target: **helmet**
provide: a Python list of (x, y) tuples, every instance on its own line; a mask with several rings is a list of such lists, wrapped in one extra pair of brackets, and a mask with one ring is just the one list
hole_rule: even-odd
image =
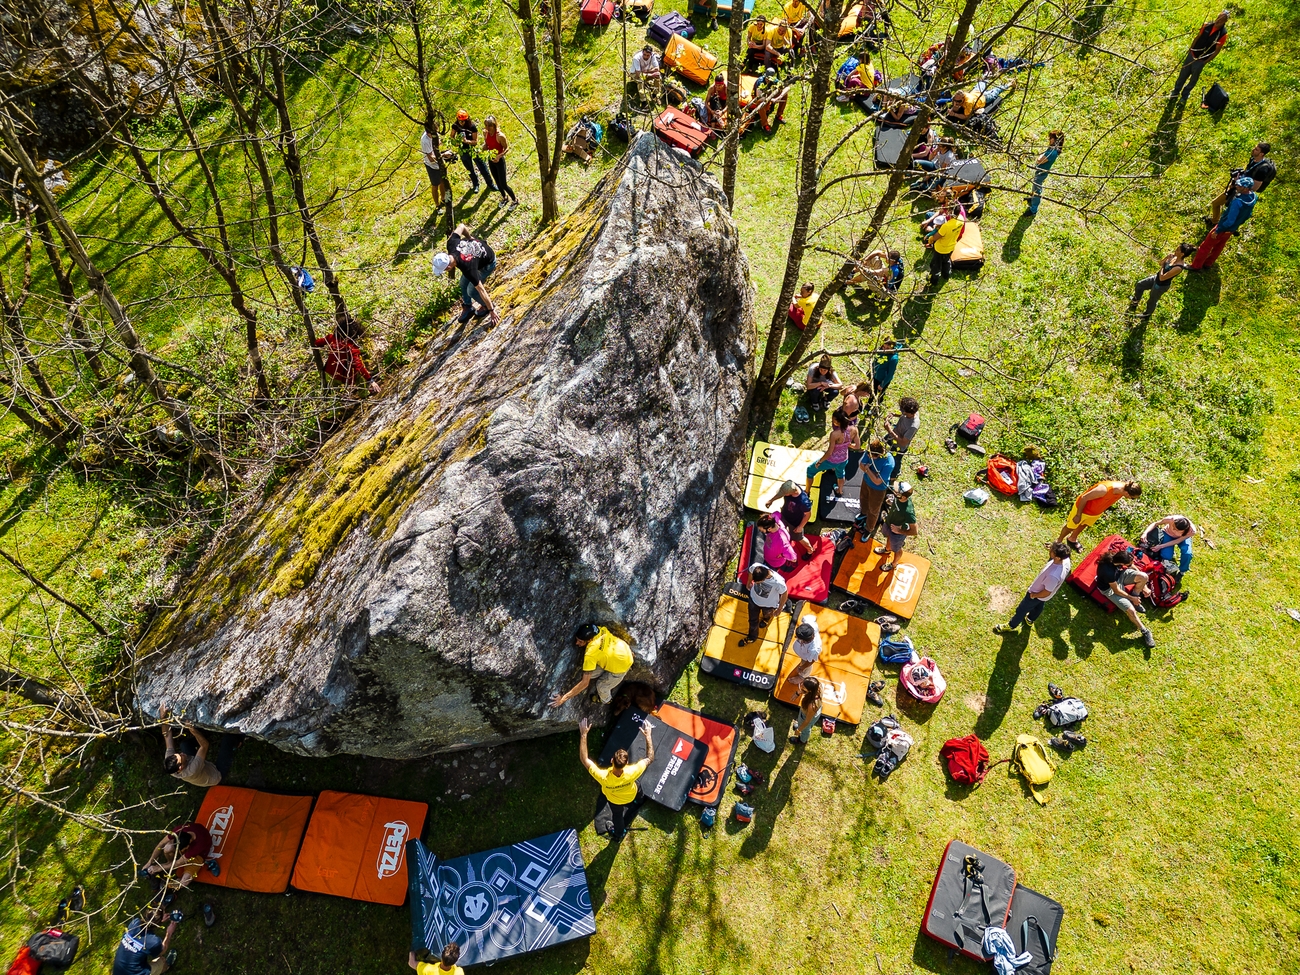
[(573, 637), (573, 641), (576, 645), (580, 641), (588, 641), (594, 638), (599, 632), (599, 627), (593, 623), (586, 623), (581, 625), (574, 631)]
[(458, 121), (465, 121), (469, 119), (469, 114), (465, 109), (461, 109), (456, 112), (456, 117)]

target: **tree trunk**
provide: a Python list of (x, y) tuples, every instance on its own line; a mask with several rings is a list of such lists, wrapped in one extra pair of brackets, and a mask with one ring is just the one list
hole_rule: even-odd
[(952, 34), (952, 41), (946, 47), (933, 83), (919, 109), (897, 162), (891, 171), (889, 181), (866, 230), (857, 239), (848, 258), (823, 290), (808, 319), (795, 347), (777, 370), (767, 371), (766, 357), (756, 385), (755, 404), (753, 415), (755, 427), (769, 421), (775, 411), (783, 385), (803, 361), (818, 330), (827, 305), (840, 294), (856, 270), (857, 262), (875, 242), (910, 168), (911, 155), (922, 130), (931, 118), (938, 93), (947, 83), (968, 35), (971, 23), (981, 0), (964, 0), (963, 8)]
[[(543, 90), (531, 0), (519, 0), (515, 13), (521, 23), (525, 59), (530, 87), (534, 124), (534, 143), (541, 183), (542, 226), (546, 226), (558, 217), (554, 178), (549, 178), (551, 173), (550, 144), (546, 115), (545, 94)], [(562, 88), (557, 94), (557, 99), (562, 97)]]
[(127, 313), (105, 276), (95, 263), (47, 189), (43, 178), (18, 136), (8, 111), (0, 111), (0, 134), (12, 159), (21, 172), (29, 190), (44, 210), (78, 268), (108, 313), (120, 340), (127, 350), (133, 372), (154, 399), (172, 419), (183, 435), (192, 443), (204, 464), (224, 478), (233, 478), (233, 473), (222, 457), (219, 444), (193, 424), (185, 406), (170, 396), (155, 371), (148, 351), (136, 332)]
[[(820, 180), (818, 151), (825, 107), (830, 93), (830, 81), (837, 48), (836, 39), (829, 32), (812, 29), (807, 40), (816, 39), (816, 61), (810, 88), (809, 104), (800, 156), (800, 176), (794, 223), (791, 233), (784, 275), (769, 327), (760, 376), (773, 376), (775, 372), (781, 342), (788, 320), (788, 308), (798, 284), (813, 210), (817, 199)], [(839, 24), (844, 0), (830, 0), (823, 17), (826, 24)]]
[[(415, 69), (426, 120), (433, 122), (430, 131), (434, 153), (440, 157), (442, 152), (441, 137), (445, 132), (445, 120), (443, 114), (435, 108), (428, 85), (426, 58), (421, 15), (417, 0), (407, 0), (404, 6), (408, 25), (411, 29), (415, 51)], [(447, 226), (449, 234), (456, 225), (453, 193), (447, 190), (444, 199), (447, 215)], [(390, 39), (396, 46), (396, 40), (390, 35)]]
[[(543, 200), (549, 200), (555, 216), (559, 216), (556, 189), (559, 169), (562, 160), (567, 120), (566, 88), (563, 67), (561, 3), (554, 1), (551, 5), (551, 48), (555, 88), (555, 125), (550, 165), (544, 176), (542, 192)], [(549, 222), (543, 214), (543, 223)]]
[(723, 188), (729, 211), (734, 209), (740, 135), (741, 108), (739, 102), (739, 80), (742, 66), (743, 12), (743, 0), (741, 0), (741, 11), (733, 9), (729, 22), (727, 82), (727, 128), (724, 147)]

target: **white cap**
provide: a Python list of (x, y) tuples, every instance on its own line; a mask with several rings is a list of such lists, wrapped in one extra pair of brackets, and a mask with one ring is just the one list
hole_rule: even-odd
[(432, 262), (432, 268), (435, 276), (439, 276), (444, 275), (454, 262), (452, 256), (444, 252), (440, 252), (433, 257)]
[(902, 495), (910, 495), (913, 491), (913, 486), (910, 482), (904, 481), (900, 481), (898, 485), (898, 493)]

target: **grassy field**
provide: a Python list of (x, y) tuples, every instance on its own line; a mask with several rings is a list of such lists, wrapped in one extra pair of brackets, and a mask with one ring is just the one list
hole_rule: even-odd
[[(1095, 49), (1054, 41), (1048, 63), (1002, 120), (1014, 152), (986, 156), (999, 186), (1019, 188), (1048, 128), (1065, 128), (1068, 141), (1035, 220), (1010, 190), (996, 191), (982, 225), (989, 261), (979, 274), (956, 275), (932, 298), (914, 294), (887, 316), (853, 304), (834, 312), (823, 339), (830, 350), (867, 349), (884, 334), (906, 335), (920, 353), (906, 357), (890, 394), (919, 396), (924, 426), (910, 459), (932, 467), (918, 492), (922, 551), (935, 564), (910, 634), (950, 680), (946, 700), (929, 715), (897, 705), (892, 675), (885, 696), (917, 741), (908, 761), (883, 785), (868, 779), (861, 731), (845, 728), (802, 749), (741, 755), (771, 777), (750, 827), (737, 827), (725, 799), (714, 831), (656, 809), (617, 851), (589, 830), (596, 789), (577, 762), (575, 735), (403, 764), (350, 757), (305, 761), (250, 741), (240, 750), (232, 782), (283, 791), (356, 790), (429, 801), (428, 841), (438, 855), (457, 855), (580, 825), (599, 931), (593, 938), (495, 967), (508, 973), (976, 972), (917, 933), (942, 846), (956, 836), (1014, 864), (1022, 882), (1065, 903), (1057, 973), (1283, 973), (1300, 969), (1300, 840), (1295, 660), (1300, 628), (1283, 610), (1299, 604), (1300, 439), (1300, 252), (1288, 219), (1295, 210), (1300, 76), (1292, 48), (1300, 7), (1270, 1), (1233, 16), (1231, 46), (1203, 75), (1227, 87), (1233, 102), (1217, 120), (1195, 104), (1171, 114), (1165, 98), (1189, 34), (1211, 8), (1098, 3)], [(1040, 565), (1062, 515), (998, 499), (975, 511), (961, 502), (980, 462), (942, 450), (946, 428), (974, 408), (990, 417), (987, 446), (1012, 451), (1039, 442), (1063, 499), (1101, 475), (1142, 477), (1141, 505), (1119, 505), (1085, 541), (1180, 510), (1203, 527), (1186, 604), (1154, 618), (1155, 649), (1066, 587), (1030, 634), (992, 636)], [(330, 211), (327, 228), (348, 288), (382, 339), (397, 341), (433, 294), (421, 254), (435, 242), (414, 131), (354, 76), (393, 69), (361, 42), (300, 87), (302, 117), (320, 116), (311, 172), (317, 189), (374, 181)], [(63, 591), (112, 617), (128, 619), (163, 579), (162, 555), (183, 552), (188, 539), (161, 538), (121, 488), (77, 479), (14, 440), (7, 451), (23, 461), (3, 493), (5, 543)], [(181, 897), (187, 912), (211, 898), (222, 919), (211, 931), (191, 919), (177, 936), (183, 972), (396, 973), (406, 966), (407, 911), (295, 893), (277, 897), (204, 890)], [(120, 845), (7, 800), (0, 810), (11, 872), (0, 905), (0, 951), (7, 957), (72, 882), (85, 883), (92, 906), (110, 902), (129, 879)], [(525, 205), (507, 214), (491, 198), (465, 198), (467, 214), (505, 251), (532, 231), (538, 182), (521, 126), (491, 94), (489, 72), (519, 113), (525, 109), (522, 61), (504, 21), (493, 20), (496, 43), (479, 42), (437, 76), (448, 106), (496, 112), (514, 140), (513, 183)], [(1002, 766), (977, 790), (953, 787), (937, 763), (941, 742), (976, 730), (997, 759), (1037, 724), (1029, 717), (1050, 679), (1089, 702), (1088, 749), (1062, 760), (1043, 809)], [(1182, 238), (1196, 243), (1208, 201), (1258, 138), (1271, 140), (1280, 175), (1213, 272), (1180, 278), (1146, 328), (1123, 314), (1131, 286)], [(745, 140), (735, 207), (765, 329), (784, 265), (798, 133), (796, 94), (786, 128)], [(47, 756), (48, 773), (79, 809), (137, 802), (170, 789), (158, 742), (146, 735), (99, 747), (79, 766)], [(69, 209), (95, 231), (105, 260), (163, 232), (142, 194), (113, 163), (78, 171)], [(576, 101), (591, 110), (617, 103), (619, 33), (581, 29), (571, 47)], [(793, 711), (705, 677), (688, 666), (670, 697), (727, 719), (770, 705), (780, 734)], [(23, 663), (40, 658), (33, 589), (6, 568), (0, 575), (11, 657)], [(197, 303), (145, 320), (154, 340), (171, 348), (223, 339), (221, 309)], [(136, 263), (121, 287), (142, 306), (176, 275), (199, 276), (182, 251), (151, 267)], [(113, 915), (79, 927), (91, 967), (106, 970), (124, 913), (144, 898), (131, 889)], [(187, 789), (131, 817), (138, 829), (156, 829), (194, 813), (201, 795)], [(886, 238), (906, 253), (909, 293), (926, 259), (903, 207)], [(612, 160), (563, 167), (560, 198), (571, 207)], [(795, 398), (784, 398), (771, 436), (815, 447), (826, 431), (790, 421)], [(878, 180), (825, 202), (815, 223), (874, 201)], [(937, 40), (950, 14), (937, 11), (926, 26), (899, 12), (903, 35)], [(817, 245), (843, 250), (854, 222), (822, 230)], [(856, 111), (832, 105), (827, 138), (848, 130)], [(102, 649), (75, 662), (92, 677), (114, 667)], [(867, 139), (831, 172), (871, 161)], [(823, 281), (835, 258), (817, 253), (806, 276)], [(1012, 5), (990, 4), (975, 26), (994, 24)], [(856, 378), (869, 358), (843, 357), (841, 371)], [(70, 618), (61, 624), (69, 647), (86, 636)], [(703, 43), (721, 53), (726, 36), (702, 29)]]

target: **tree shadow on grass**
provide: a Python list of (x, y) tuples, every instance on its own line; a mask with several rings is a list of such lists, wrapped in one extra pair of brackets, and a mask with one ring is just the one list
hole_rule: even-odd
[(1035, 219), (1036, 214), (1026, 209), (1020, 216), (1005, 241), (1002, 250), (1002, 258), (1005, 263), (1014, 263), (1020, 256), (1023, 236)]
[(1125, 340), (1122, 352), (1121, 366), (1124, 377), (1130, 380), (1137, 378), (1143, 369), (1146, 332), (1150, 320), (1143, 316), (1138, 318)]
[(1174, 326), (1179, 333), (1188, 333), (1198, 329), (1210, 308), (1219, 305), (1221, 297), (1222, 281), (1217, 265), (1198, 273), (1187, 273), (1183, 293), (1183, 305), (1181, 314)]
[(914, 293), (904, 302), (900, 314), (900, 326), (903, 333), (897, 337), (907, 339), (915, 339), (922, 336), (929, 317), (932, 312), (937, 289), (928, 288)]
[(443, 210), (441, 209), (430, 214), (421, 226), (410, 234), (398, 246), (394, 254), (393, 262), (395, 266), (403, 263), (412, 257), (418, 251), (422, 251), (434, 242), (439, 235), (438, 230)]
[[(787, 744), (778, 751), (785, 759), (779, 770), (770, 777), (767, 789), (763, 793), (755, 792), (755, 817), (749, 828), (749, 832), (741, 846), (740, 855), (747, 859), (752, 859), (766, 850), (771, 840), (775, 826), (781, 812), (789, 802), (794, 776), (808, 746)], [(772, 718), (779, 729), (784, 722), (777, 715)], [(778, 741), (785, 734), (784, 730), (777, 730)], [(734, 820), (729, 820), (728, 826), (729, 830)]]

